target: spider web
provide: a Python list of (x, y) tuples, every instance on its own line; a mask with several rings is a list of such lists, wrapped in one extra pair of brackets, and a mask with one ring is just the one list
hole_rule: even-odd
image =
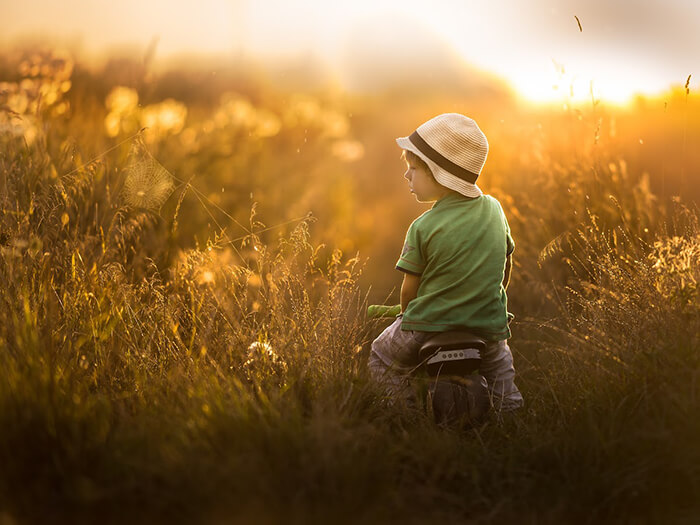
[(175, 187), (172, 175), (150, 154), (141, 140), (137, 138), (132, 142), (125, 171), (125, 179), (122, 191), (122, 199), (127, 206), (135, 208), (143, 208), (155, 211), (159, 210), (172, 193)]

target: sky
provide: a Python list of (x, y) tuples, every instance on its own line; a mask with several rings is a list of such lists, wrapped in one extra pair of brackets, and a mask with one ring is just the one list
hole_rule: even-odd
[(23, 36), (36, 35), (79, 43), (85, 52), (97, 56), (126, 45), (143, 50), (157, 37), (157, 57), (162, 59), (174, 54), (213, 53), (234, 60), (241, 55), (254, 60), (295, 61), (307, 59), (320, 62), (350, 89), (376, 88), (398, 70), (418, 71), (453, 67), (457, 62), (502, 78), (528, 101), (587, 100), (592, 95), (614, 102), (625, 102), (635, 93), (654, 94), (684, 83), (691, 73), (691, 89), (700, 85), (700, 0), (432, 0), (357, 0), (339, 3), (322, 0), (206, 0), (188, 1), (166, 0), (50, 0), (0, 1), (5, 30), (0, 43), (6, 45)]

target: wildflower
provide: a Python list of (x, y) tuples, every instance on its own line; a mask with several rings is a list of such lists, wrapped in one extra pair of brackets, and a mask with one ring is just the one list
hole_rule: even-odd
[(187, 108), (183, 103), (170, 99), (163, 100), (163, 102), (146, 106), (141, 113), (140, 120), (142, 126), (147, 128), (145, 134), (146, 138), (150, 141), (153, 141), (160, 137), (170, 133), (177, 134), (181, 132), (184, 127), (187, 115)]
[(258, 382), (268, 379), (273, 379), (281, 386), (284, 382), (288, 367), (286, 362), (276, 353), (268, 342), (262, 341), (255, 341), (249, 345), (248, 349), (247, 360), (243, 363), (243, 368), (247, 379), (252, 382)]
[(117, 86), (111, 90), (107, 97), (105, 102), (109, 112), (105, 118), (104, 122), (105, 130), (108, 136), (115, 137), (122, 131), (132, 131), (136, 124), (135, 117), (138, 107), (138, 93), (133, 89), (122, 86)]
[(353, 162), (361, 159), (364, 155), (364, 147), (359, 141), (347, 140), (340, 140), (333, 143), (332, 150), (333, 155), (345, 162)]
[(685, 237), (675, 236), (656, 241), (653, 247), (653, 251), (649, 256), (651, 267), (657, 274), (656, 285), (657, 290), (666, 298), (678, 300), (682, 304), (691, 304), (700, 290), (698, 286), (700, 279), (697, 269), (700, 268), (700, 234), (693, 237)]
[(265, 138), (274, 136), (278, 134), (281, 128), (281, 122), (275, 114), (268, 111), (262, 110), (257, 113), (257, 120), (255, 129), (255, 133), (258, 137)]
[(133, 89), (122, 86), (117, 86), (111, 90), (106, 99), (106, 107), (112, 112), (119, 114), (124, 114), (136, 108), (138, 104), (138, 93)]
[(198, 278), (198, 283), (201, 284), (209, 284), (214, 283), (215, 279), (215, 276), (213, 272), (209, 270), (205, 270), (201, 272), (200, 271)]

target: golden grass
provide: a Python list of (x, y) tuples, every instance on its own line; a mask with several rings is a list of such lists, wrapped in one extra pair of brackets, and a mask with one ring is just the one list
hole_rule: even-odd
[[(227, 85), (218, 98), (188, 93), (190, 101), (167, 104), (178, 126), (156, 126), (136, 157), (131, 149), (148, 107), (161, 109), (175, 87), (164, 80), (140, 91), (63, 65), (55, 72), (31, 56), (21, 61), (1, 96), (0, 205), (0, 494), (1, 519), (72, 521), (272, 521), (514, 521), (544, 522), (623, 521), (679, 522), (696, 514), (700, 486), (697, 411), (700, 232), (697, 209), (679, 170), (696, 173), (700, 158), (677, 158), (679, 143), (665, 144), (668, 137), (696, 136), (700, 127), (692, 115), (684, 131), (682, 113), (698, 103), (691, 93), (684, 111), (671, 93), (668, 114), (656, 107), (650, 123), (641, 102), (637, 112), (608, 114), (599, 106), (536, 114), (508, 103), (508, 123), (499, 124), (501, 103), (479, 107), (493, 148), (483, 186), (502, 201), (518, 244), (509, 302), (517, 317), (512, 344), (527, 408), (511, 419), (465, 435), (438, 428), (422, 412), (387, 406), (364, 370), (368, 343), (380, 327), (364, 321), (365, 303), (387, 300), (398, 281), (392, 270), (408, 222), (420, 212), (401, 186), (400, 161), (390, 139), (434, 113), (437, 101), (335, 98), (327, 94), (290, 95), (256, 84)], [(439, 107), (469, 112), (479, 101), (438, 100)], [(56, 98), (42, 99), (43, 83), (55, 86)], [(640, 136), (653, 154), (639, 153)]]

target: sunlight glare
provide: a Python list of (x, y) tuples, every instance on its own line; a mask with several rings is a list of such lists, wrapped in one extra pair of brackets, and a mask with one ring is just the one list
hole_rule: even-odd
[[(360, 0), (339, 4), (317, 0), (254, 2), (250, 0), (203, 0), (196, 4), (173, 5), (165, 0), (146, 2), (127, 0), (114, 4), (97, 3), (86, 0), (68, 0), (61, 4), (40, 0), (9, 3), (7, 16), (12, 20), (13, 34), (32, 31), (54, 35), (83, 35), (87, 50), (109, 51), (111, 45), (130, 43), (144, 50), (155, 41), (158, 58), (177, 53), (228, 53), (236, 59), (271, 60), (276, 64), (301, 58), (312, 63), (317, 60), (322, 68), (348, 81), (340, 83), (350, 90), (359, 82), (351, 76), (369, 77), (366, 71), (378, 71), (388, 78), (402, 63), (446, 63), (453, 58), (436, 55), (440, 49), (450, 49), (464, 62), (465, 72), (473, 68), (499, 76), (524, 99), (535, 103), (590, 102), (592, 81), (594, 98), (616, 104), (627, 104), (636, 94), (655, 95), (687, 77), (687, 58), (659, 60), (639, 48), (639, 28), (631, 24), (629, 31), (615, 19), (615, 9), (605, 19), (601, 13), (608, 12), (593, 5), (580, 13), (584, 30), (580, 31), (569, 6), (533, 5), (505, 0), (491, 2), (440, 0), (428, 6), (417, 0)], [(368, 60), (362, 54), (367, 48), (375, 69), (353, 69), (352, 60)], [(626, 40), (615, 40), (613, 28), (625, 32)], [(563, 76), (553, 61), (563, 64), (567, 73)], [(61, 18), (60, 28), (52, 22)], [(654, 38), (663, 36), (662, 27)], [(64, 10), (74, 14), (64, 18)]]

